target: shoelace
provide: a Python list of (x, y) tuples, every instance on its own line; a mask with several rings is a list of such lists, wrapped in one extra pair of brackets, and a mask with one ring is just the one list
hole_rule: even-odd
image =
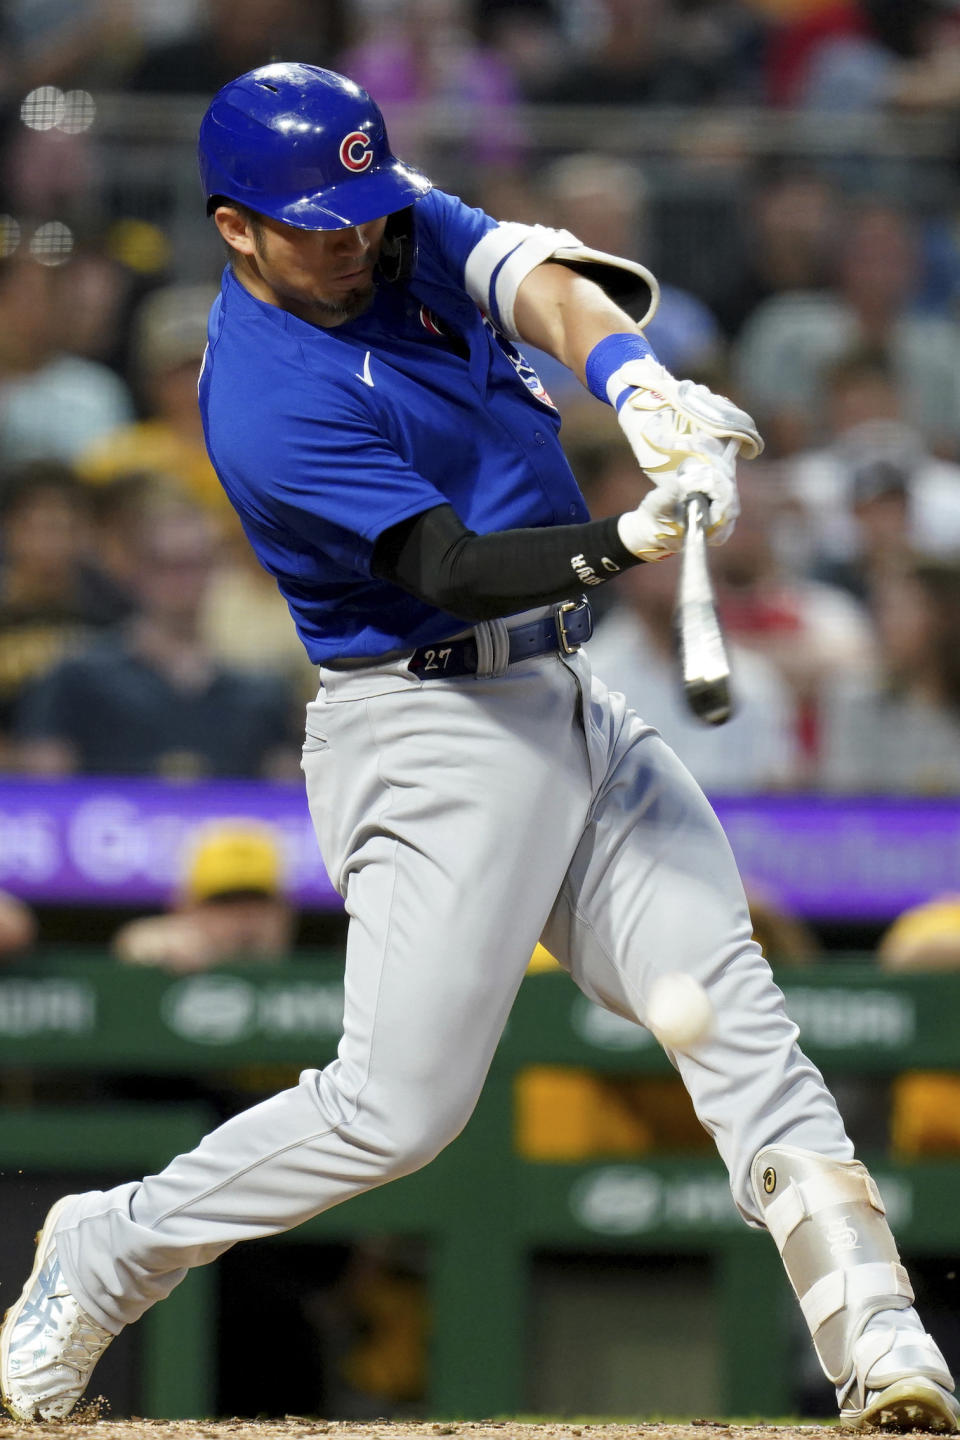
[(97, 1360), (113, 1337), (94, 1322), (88, 1319), (80, 1312), (73, 1323), (72, 1332), (64, 1342), (60, 1357), (62, 1363), (78, 1371), (81, 1375)]

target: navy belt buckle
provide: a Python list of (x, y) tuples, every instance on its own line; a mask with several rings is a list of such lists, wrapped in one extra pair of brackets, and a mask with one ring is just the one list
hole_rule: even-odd
[(576, 653), (581, 647), (581, 642), (570, 640), (566, 628), (565, 617), (572, 612), (579, 610), (586, 602), (580, 599), (579, 601), (568, 601), (560, 604), (555, 615), (555, 622), (559, 647), (562, 653), (569, 655)]

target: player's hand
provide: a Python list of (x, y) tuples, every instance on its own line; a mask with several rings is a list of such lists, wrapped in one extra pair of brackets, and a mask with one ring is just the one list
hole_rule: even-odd
[(736, 442), (728, 441), (726, 447), (712, 437), (702, 437), (698, 446), (709, 454), (709, 459), (696, 456), (682, 461), (674, 472), (660, 477), (660, 487), (672, 494), (681, 502), (694, 493), (704, 494), (710, 502), (706, 528), (707, 543), (712, 546), (722, 545), (732, 534), (740, 509), (735, 470), (736, 462)]
[(620, 516), (618, 523), (618, 535), (626, 549), (643, 561), (654, 562), (680, 550), (683, 543), (683, 519), (680, 498), (676, 492), (665, 487), (655, 486), (637, 508)]
[(691, 381), (675, 379), (659, 362), (649, 358), (627, 361), (611, 378), (607, 392), (620, 396), (627, 389), (627, 399), (618, 402), (618, 420), (640, 465), (657, 484), (674, 472), (686, 460), (696, 456), (710, 464), (717, 453), (705, 441), (736, 442), (740, 454), (748, 460), (757, 457), (763, 449), (763, 442), (751, 417), (725, 397)]

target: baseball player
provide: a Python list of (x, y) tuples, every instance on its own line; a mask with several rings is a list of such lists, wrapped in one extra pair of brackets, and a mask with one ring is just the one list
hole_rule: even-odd
[[(759, 949), (729, 846), (706, 799), (661, 738), (590, 672), (588, 591), (636, 563), (659, 561), (680, 546), (677, 500), (692, 490), (708, 495), (711, 540), (723, 541), (738, 514), (730, 440), (748, 457), (761, 447), (752, 419), (722, 397), (667, 373), (615, 297), (657, 285), (640, 265), (588, 250), (566, 231), (493, 222), (393, 157), (377, 105), (350, 80), (310, 65), (274, 64), (246, 74), (217, 93), (200, 127), (200, 161), (208, 208), (230, 252), (199, 384), (210, 458), (256, 552), (286, 598), (321, 685), (308, 711), (302, 767), (321, 852), (348, 910), (344, 1031), (336, 1061), (223, 1125), (155, 1177), (59, 1200), (40, 1231), (34, 1269), (0, 1332), (3, 1401), (22, 1420), (67, 1416), (112, 1336), (237, 1240), (275, 1234), (429, 1161), (468, 1121), (536, 940), (541, 939), (591, 1000), (642, 1024), (652, 984), (674, 970), (702, 981), (715, 1013), (709, 1036), (670, 1055), (722, 1157), (743, 1219), (772, 1233), (847, 1424), (956, 1431), (960, 1412), (942, 1355), (919, 1321), (875, 1183), (854, 1156), (832, 1096), (805, 1056)], [(558, 442), (558, 416), (517, 342), (548, 350), (616, 411), (640, 467), (637, 508), (615, 519), (591, 521)]]

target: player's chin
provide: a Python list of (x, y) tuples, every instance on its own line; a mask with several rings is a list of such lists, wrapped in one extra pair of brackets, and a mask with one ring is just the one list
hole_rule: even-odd
[(318, 308), (341, 322), (356, 318), (365, 312), (373, 302), (374, 288), (372, 281), (364, 285), (355, 287), (335, 295), (329, 293), (316, 299)]
[(367, 286), (353, 293), (349, 303), (349, 318), (355, 318), (365, 312), (373, 302), (374, 294), (374, 288), (372, 283)]

